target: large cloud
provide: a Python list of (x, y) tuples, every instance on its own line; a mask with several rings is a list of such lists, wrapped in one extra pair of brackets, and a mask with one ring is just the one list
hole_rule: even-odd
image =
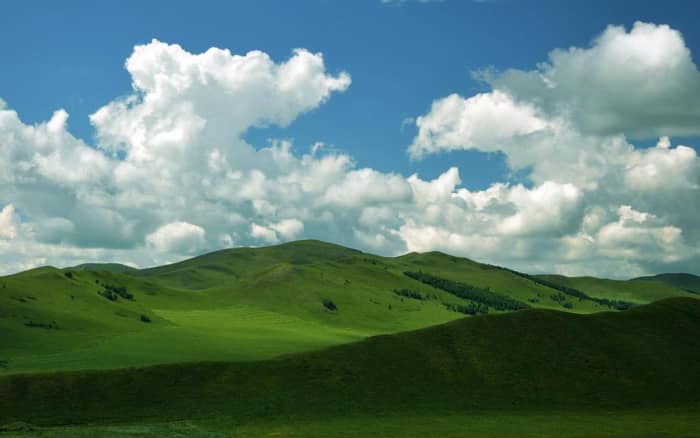
[[(530, 189), (494, 187), (480, 193), (457, 192), (477, 210), (484, 205), (498, 205), (508, 198), (518, 212), (501, 217), (497, 235), (488, 240), (457, 233), (455, 226), (425, 228), (422, 236), (416, 221), (403, 229), (419, 248), (439, 246), (455, 251), (473, 244), (484, 254), (510, 245), (506, 237), (526, 230), (531, 237), (519, 239), (514, 246), (524, 257), (536, 254), (532, 267), (548, 269), (546, 259), (557, 270), (582, 273), (581, 267), (618, 276), (651, 270), (682, 269), (697, 271), (700, 242), (700, 224), (696, 211), (700, 201), (700, 161), (694, 149), (681, 145), (673, 147), (667, 135), (700, 134), (700, 75), (680, 34), (669, 27), (637, 22), (630, 32), (611, 25), (588, 49), (553, 50), (549, 62), (540, 64), (536, 70), (480, 73), (494, 90), (466, 98), (453, 94), (435, 101), (427, 113), (415, 119), (418, 132), (407, 152), (414, 158), (452, 150), (502, 151), (512, 170), (525, 170), (537, 187)], [(638, 150), (627, 138), (662, 135), (656, 147)], [(635, 224), (621, 212), (636, 211), (647, 219)]]
[[(646, 98), (647, 112), (660, 111), (657, 123), (635, 124), (635, 113), (617, 106), (616, 124), (598, 125), (584, 119), (584, 108), (593, 108), (565, 86), (555, 93), (534, 84), (546, 77), (546, 84), (566, 83), (563, 66), (577, 64), (577, 56), (602, 62), (618, 39), (646, 37), (661, 45), (676, 43), (677, 65), (687, 66), (690, 59), (678, 34), (667, 28), (638, 24), (631, 33), (612, 27), (588, 50), (573, 49), (551, 56), (551, 65), (534, 72), (509, 72), (489, 77), (494, 90), (470, 97), (452, 95), (435, 101), (428, 113), (417, 118), (418, 133), (408, 151), (416, 158), (446, 150), (467, 149), (503, 152), (512, 170), (528, 169), (529, 180), (522, 184), (495, 182), (485, 190), (471, 191), (462, 186), (458, 168), (450, 168), (433, 180), (358, 167), (347, 153), (327, 152), (315, 143), (305, 152), (295, 152), (292, 142), (280, 138), (255, 147), (242, 140), (247, 130), (257, 126), (286, 126), (351, 85), (348, 73), (328, 73), (322, 55), (296, 49), (285, 62), (276, 62), (260, 51), (238, 56), (217, 48), (195, 55), (178, 46), (155, 41), (135, 48), (125, 65), (133, 82), (133, 94), (106, 104), (90, 117), (96, 131), (96, 145), (88, 145), (69, 134), (67, 113), (60, 109), (46, 122), (28, 126), (0, 100), (0, 261), (5, 272), (47, 263), (67, 265), (88, 260), (126, 262), (141, 266), (172, 261), (190, 254), (237, 245), (262, 245), (306, 237), (319, 238), (386, 254), (437, 249), (522, 269), (629, 276), (666, 269), (698, 266), (700, 234), (695, 210), (699, 200), (700, 168), (696, 151), (663, 138), (655, 148), (637, 149), (626, 138), (644, 124), (653, 133), (675, 134), (689, 132), (689, 119), (668, 115), (667, 100), (681, 98), (659, 84)], [(598, 114), (610, 112), (601, 99)], [(615, 85), (600, 79), (595, 87)], [(694, 99), (691, 87), (684, 99)], [(565, 101), (574, 106), (562, 111)]]
[(486, 74), (485, 78), (496, 89), (507, 92), (519, 101), (534, 102), (550, 116), (565, 114), (581, 132), (588, 134), (610, 134), (623, 133), (630, 137), (642, 137), (672, 135), (700, 135), (700, 75), (680, 33), (668, 26), (637, 22), (629, 32), (619, 26), (610, 26), (595, 40), (590, 48), (570, 48), (566, 50), (555, 50), (549, 54), (549, 62), (540, 64), (535, 71), (509, 70), (501, 74)]

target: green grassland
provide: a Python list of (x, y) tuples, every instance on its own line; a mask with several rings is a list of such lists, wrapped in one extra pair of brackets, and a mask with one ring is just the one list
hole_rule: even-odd
[(0, 432), (3, 436), (88, 437), (158, 436), (285, 437), (443, 436), (448, 437), (688, 437), (700, 435), (700, 294), (695, 293), (693, 276), (675, 274), (628, 281), (529, 275), (436, 252), (385, 258), (317, 241), (300, 241), (273, 247), (224, 250), (169, 265), (141, 270), (118, 264), (87, 264), (65, 269), (44, 267), (0, 278)]
[(577, 289), (593, 297), (628, 301), (638, 304), (643, 304), (666, 298), (681, 296), (691, 297), (700, 295), (679, 287), (660, 279), (637, 279), (630, 281), (603, 279), (592, 277), (568, 277), (553, 275), (542, 275), (537, 277), (559, 284)]
[(238, 438), (302, 438), (317, 437), (364, 438), (368, 436), (416, 438), (436, 436), (448, 438), (499, 438), (506, 437), (529, 438), (691, 438), (697, 437), (699, 409), (664, 409), (658, 410), (623, 411), (523, 412), (474, 412), (465, 414), (362, 416), (355, 415), (315, 420), (261, 420), (242, 423), (233, 421), (229, 418), (213, 418), (204, 420), (70, 426), (38, 428), (20, 424), (15, 425), (16, 432), (6, 432), (6, 437), (83, 438), (145, 438), (149, 437)]
[(81, 424), (37, 431), (42, 436), (215, 436), (321, 436), (356, 437), (371, 433), (380, 436), (696, 436), (700, 431), (700, 337), (700, 299), (673, 298), (619, 312), (603, 312), (587, 315), (533, 308), (506, 314), (470, 317), (419, 330), (373, 337), (358, 342), (261, 361), (176, 364), (129, 369), (10, 375), (0, 378), (0, 425), (20, 421), (40, 426)]
[(666, 283), (689, 292), (700, 294), (700, 276), (684, 273), (666, 273), (653, 276), (636, 278), (635, 280), (644, 281), (658, 281)]
[[(357, 341), (371, 336), (401, 332), (448, 322), (466, 316), (457, 310), (474, 302), (405, 276), (405, 271), (419, 271), (521, 302), (532, 308), (557, 309), (581, 314), (612, 310), (595, 300), (562, 294), (559, 290), (509, 270), (439, 253), (411, 254), (394, 258), (381, 257), (318, 241), (301, 241), (272, 247), (223, 250), (170, 265), (142, 270), (116, 264), (87, 264), (67, 269), (44, 267), (0, 278), (0, 374), (81, 369), (101, 369), (200, 361), (253, 361)], [(660, 280), (622, 282), (595, 279), (595, 287), (578, 279), (556, 277), (556, 281), (576, 288), (592, 297), (616, 299), (641, 304), (673, 296), (697, 296)], [(109, 286), (126, 289), (132, 299), (117, 296), (115, 302), (99, 294)], [(410, 291), (413, 297), (395, 294), (395, 290)], [(332, 302), (334, 309), (325, 308), (324, 301)], [(501, 313), (491, 305), (489, 313)]]

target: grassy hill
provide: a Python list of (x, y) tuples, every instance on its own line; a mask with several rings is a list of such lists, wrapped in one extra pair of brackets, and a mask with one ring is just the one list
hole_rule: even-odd
[(652, 276), (635, 278), (634, 281), (654, 281), (666, 283), (678, 288), (694, 293), (700, 294), (700, 276), (683, 273), (668, 273)]
[(138, 271), (138, 269), (125, 265), (117, 263), (85, 263), (76, 266), (67, 268), (68, 270), (75, 271), (103, 271), (119, 273), (134, 273)]
[(662, 281), (651, 279), (647, 280), (637, 279), (628, 281), (605, 279), (590, 277), (568, 277), (557, 275), (537, 275), (536, 278), (548, 281), (555, 284), (579, 290), (593, 297), (621, 300), (637, 304), (643, 304), (667, 298), (680, 296), (692, 298), (695, 294), (684, 289)]
[(509, 270), (435, 252), (388, 258), (318, 241), (300, 241), (266, 248), (241, 248), (219, 251), (166, 266), (140, 270), (114, 264), (89, 264), (67, 269), (44, 267), (0, 278), (0, 331), (7, 335), (0, 337), (0, 374), (80, 369), (101, 369), (200, 361), (255, 361), (357, 341), (372, 336), (422, 328), (486, 312), (496, 314), (515, 308), (557, 309), (582, 314), (616, 309), (601, 297), (641, 304), (672, 296), (697, 296), (662, 282), (616, 282), (593, 279), (609, 286), (605, 289), (575, 283), (576, 293), (548, 281)]
[[(548, 310), (532, 309), (499, 315), (478, 316), (420, 330), (368, 338), (360, 342), (275, 359), (254, 362), (181, 364), (119, 370), (17, 375), (0, 377), (0, 424), (18, 420), (42, 424), (129, 421), (170, 421), (186, 418), (209, 422), (211, 427), (226, 418), (222, 430), (231, 430), (246, 424), (294, 423), (333, 424), (341, 418), (399, 418), (414, 419), (434, 415), (464, 415), (470, 412), (520, 412), (526, 415), (539, 412), (576, 410), (586, 412), (645, 409), (697, 408), (700, 404), (700, 338), (694, 335), (700, 331), (700, 300), (674, 298), (624, 311), (580, 315)], [(355, 436), (327, 430), (320, 435)], [(698, 431), (690, 424), (686, 437)]]

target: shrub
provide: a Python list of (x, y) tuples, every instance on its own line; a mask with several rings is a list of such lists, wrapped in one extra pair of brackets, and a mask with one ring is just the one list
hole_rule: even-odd
[(447, 310), (468, 315), (486, 314), (490, 313), (489, 312), (488, 306), (481, 303), (471, 303), (467, 305), (458, 305), (446, 303), (443, 303)]
[(418, 292), (408, 289), (400, 289), (398, 290), (394, 289), (393, 293), (399, 296), (410, 298), (422, 301), (426, 298), (422, 295)]
[(58, 324), (54, 321), (49, 322), (51, 323), (46, 323), (30, 321), (24, 323), (25, 326), (35, 328), (41, 328), (47, 330), (57, 330), (59, 329)]
[(104, 290), (97, 293), (99, 294), (99, 295), (111, 301), (116, 301), (119, 299), (118, 298), (117, 294), (110, 290)]
[(127, 291), (127, 287), (119, 286), (115, 286), (107, 284), (106, 283), (104, 292), (108, 292), (112, 294), (115, 294), (124, 299), (133, 300), (134, 295)]
[(337, 311), (337, 307), (333, 301), (329, 299), (323, 299), (323, 305), (327, 310), (332, 311)]
[(70, 271), (66, 272), (64, 274), (67, 278), (71, 279), (75, 278), (73, 276), (73, 273)]
[(140, 321), (146, 323), (150, 323), (151, 321), (151, 319), (146, 315), (142, 314), (141, 316), (140, 314)]

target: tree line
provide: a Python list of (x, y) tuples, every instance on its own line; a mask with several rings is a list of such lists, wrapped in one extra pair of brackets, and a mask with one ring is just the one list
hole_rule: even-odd
[(423, 283), (442, 290), (458, 297), (476, 302), (500, 311), (525, 309), (530, 306), (517, 300), (494, 293), (489, 290), (470, 285), (449, 280), (420, 271), (416, 272), (410, 271), (405, 271), (403, 275)]

